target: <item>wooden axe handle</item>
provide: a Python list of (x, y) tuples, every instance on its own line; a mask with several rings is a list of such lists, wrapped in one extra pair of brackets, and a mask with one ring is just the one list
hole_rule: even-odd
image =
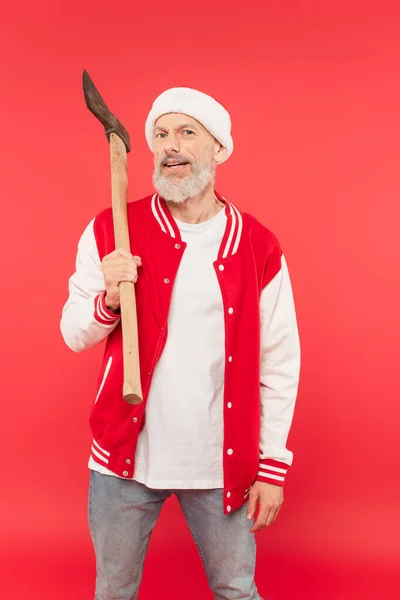
[[(123, 366), (124, 370), (123, 397), (129, 404), (140, 404), (143, 400), (141, 385), (140, 374), (135, 288), (132, 282), (126, 281), (119, 284), (123, 353)], [(127, 156), (125, 144), (118, 135), (110, 133), (110, 142), (111, 171), (112, 189), (112, 206), (115, 241), (115, 248), (122, 248), (130, 253), (130, 244), (127, 211), (127, 191), (128, 185), (127, 162)]]

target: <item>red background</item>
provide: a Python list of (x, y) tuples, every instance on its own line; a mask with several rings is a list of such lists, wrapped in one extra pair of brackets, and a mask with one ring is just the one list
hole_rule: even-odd
[[(77, 241), (88, 221), (111, 202), (108, 145), (100, 126), (85, 107), (81, 86), (82, 69), (87, 69), (109, 105), (131, 133), (133, 149), (129, 157), (130, 201), (151, 193), (152, 157), (144, 139), (144, 122), (154, 97), (170, 86), (189, 85), (214, 95), (230, 109), (236, 151), (218, 173), (217, 189), (242, 208), (256, 215), (278, 236), (288, 261), (295, 296), (302, 347), (302, 371), (296, 413), (289, 440), (295, 459), (287, 481), (283, 509), (273, 526), (257, 534), (258, 554), (256, 578), (261, 597), (279, 600), (324, 600), (398, 598), (400, 535), (399, 518), (399, 350), (399, 163), (400, 157), (399, 2), (293, 0), (257, 2), (234, 9), (231, 2), (168, 3), (45, 1), (3, 6), (0, 27), (1, 63), (1, 180), (3, 201), (1, 247), (2, 412), (0, 424), (2, 467), (0, 508), (2, 597), (85, 600), (94, 597), (94, 559), (86, 522), (89, 441), (88, 416), (93, 399), (102, 346), (77, 356), (64, 345), (59, 329), (61, 309), (67, 297), (67, 281), (74, 268)], [(200, 559), (174, 497), (164, 507), (149, 549), (141, 592), (142, 598), (211, 599)]]

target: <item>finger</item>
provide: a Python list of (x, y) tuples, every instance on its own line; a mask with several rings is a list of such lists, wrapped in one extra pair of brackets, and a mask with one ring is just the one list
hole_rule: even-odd
[(250, 493), (248, 502), (247, 515), (247, 519), (249, 519), (253, 518), (256, 508), (258, 498), (258, 494), (256, 493)]
[(128, 251), (122, 248), (117, 248), (116, 251), (117, 255), (124, 256), (131, 258), (133, 258), (133, 255)]
[(120, 282), (127, 281), (133, 281), (137, 280), (138, 275), (136, 270), (132, 271), (127, 271), (113, 272), (112, 275), (106, 275), (106, 282), (110, 284), (111, 285), (116, 285), (118, 286)]
[(124, 267), (117, 270), (116, 269), (110, 270), (107, 275), (110, 280), (115, 281), (121, 281), (125, 280), (130, 277), (137, 275), (137, 269), (135, 265), (124, 266)]
[(282, 505), (280, 505), (275, 512), (273, 519), (271, 523), (273, 523), (276, 519), (281, 509)]
[(274, 506), (270, 509), (266, 522), (266, 526), (270, 526), (274, 520), (275, 520), (278, 509), (278, 507)]
[(130, 271), (122, 272), (120, 278), (120, 282), (125, 281), (129, 281), (134, 282), (136, 281), (138, 277), (137, 270), (136, 270), (132, 272)]
[(259, 530), (263, 528), (265, 525), (268, 517), (269, 509), (268, 505), (264, 506), (260, 506), (260, 510), (257, 519), (253, 525), (250, 529), (250, 532), (254, 532)]
[(117, 248), (105, 256), (104, 256), (103, 260), (115, 259), (116, 257), (123, 256), (128, 256), (126, 255), (133, 256), (129, 253), (125, 253), (127, 252), (123, 249), (121, 248)]
[[(112, 260), (112, 268), (120, 268), (123, 270), (127, 269), (129, 270), (132, 266), (135, 270), (138, 266), (142, 266), (142, 262), (140, 257), (133, 256), (129, 258), (126, 256), (121, 256), (119, 257), (114, 257)], [(110, 262), (110, 269), (111, 267), (111, 260)]]
[(121, 255), (117, 254), (115, 255), (108, 255), (103, 258), (102, 263), (102, 264), (107, 265), (114, 265), (120, 266), (118, 265), (132, 264), (136, 264), (133, 256)]
[(104, 262), (109, 262), (115, 265), (132, 264), (137, 264), (135, 263), (135, 259), (136, 258), (131, 255), (119, 255), (113, 256), (109, 255), (109, 256), (103, 258)]
[(249, 531), (252, 533), (253, 533), (260, 530), (265, 527), (266, 523), (265, 519), (261, 519), (259, 514), (257, 519), (252, 526)]

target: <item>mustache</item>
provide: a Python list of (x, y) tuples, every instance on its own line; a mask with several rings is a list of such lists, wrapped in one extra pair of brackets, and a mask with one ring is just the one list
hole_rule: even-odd
[(166, 156), (159, 162), (160, 167), (161, 166), (165, 166), (171, 159), (175, 161), (180, 164), (187, 163), (191, 164), (191, 161), (181, 155), (177, 153), (173, 153)]

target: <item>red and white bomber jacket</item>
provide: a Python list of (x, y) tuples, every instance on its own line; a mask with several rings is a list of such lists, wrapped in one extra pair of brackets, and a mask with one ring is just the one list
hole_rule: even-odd
[[(293, 456), (286, 443), (291, 425), (298, 386), (300, 367), (300, 346), (293, 295), (285, 259), (276, 236), (249, 214), (244, 213), (216, 192), (219, 199), (224, 203), (227, 217), (226, 228), (214, 266), (223, 301), (225, 326), (224, 432), (223, 457), (224, 487), (224, 514), (234, 511), (247, 501), (250, 487), (257, 480), (282, 486)], [(137, 309), (140, 371), (144, 403), (130, 406), (122, 397), (123, 373), (122, 339), (119, 315), (113, 313), (104, 305), (105, 286), (101, 263), (103, 257), (115, 249), (112, 211), (111, 207), (100, 212), (87, 226), (78, 243), (75, 273), (69, 278), (69, 297), (63, 308), (60, 326), (65, 343), (75, 352), (81, 352), (107, 339), (98, 379), (98, 388), (89, 420), (93, 436), (92, 458), (121, 477), (133, 478), (137, 440), (145, 421), (146, 402), (155, 366), (162, 353), (168, 334), (168, 314), (175, 277), (186, 245), (164, 199), (155, 194), (128, 204), (128, 217), (131, 253), (142, 257), (138, 280), (135, 285)]]

